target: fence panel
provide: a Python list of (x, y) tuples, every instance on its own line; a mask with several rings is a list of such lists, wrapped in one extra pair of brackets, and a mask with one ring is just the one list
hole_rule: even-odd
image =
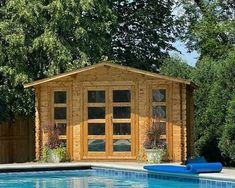
[(34, 134), (34, 123), (32, 120), (28, 119), (18, 118), (15, 122), (11, 124), (7, 122), (1, 123), (0, 126), (0, 163), (5, 163), (22, 162), (26, 162), (34, 160), (34, 147), (35, 143)]

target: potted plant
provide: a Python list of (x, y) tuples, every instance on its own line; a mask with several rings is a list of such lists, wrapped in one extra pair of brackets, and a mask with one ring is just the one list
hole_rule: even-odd
[(166, 153), (166, 143), (160, 139), (160, 138), (164, 131), (164, 127), (162, 125), (160, 121), (159, 122), (156, 118), (150, 121), (152, 122), (148, 123), (147, 122), (146, 131), (146, 139), (144, 143), (145, 153), (146, 153), (147, 161), (150, 163), (160, 163)]
[(45, 162), (51, 162), (56, 163), (68, 160), (67, 150), (66, 147), (65, 143), (60, 140), (59, 139), (58, 129), (57, 128), (55, 124), (51, 124), (44, 127), (45, 133), (47, 133), (48, 137), (47, 141), (44, 147), (43, 146), (42, 159)]

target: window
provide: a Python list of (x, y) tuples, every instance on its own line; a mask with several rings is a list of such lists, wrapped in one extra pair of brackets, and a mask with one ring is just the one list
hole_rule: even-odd
[(113, 135), (130, 135), (131, 133), (131, 124), (129, 123), (113, 123)]
[(88, 103), (104, 103), (105, 101), (105, 91), (88, 91)]
[(153, 89), (153, 96), (152, 96), (153, 98), (153, 102), (166, 102), (166, 90), (164, 89)]
[(129, 107), (113, 107), (113, 118), (118, 119), (129, 119), (131, 116), (131, 108)]
[(88, 123), (88, 135), (105, 135), (105, 123)]
[(55, 123), (57, 131), (58, 131), (60, 141), (66, 146), (67, 138), (67, 120), (68, 114), (67, 109), (68, 111), (67, 102), (67, 92), (65, 91), (54, 91), (53, 94), (53, 119)]
[(105, 119), (105, 107), (88, 107), (88, 119)]
[(113, 102), (130, 102), (131, 100), (131, 94), (130, 90), (113, 90)]
[(67, 111), (66, 113), (67, 109), (66, 107), (54, 107), (54, 119), (57, 120), (61, 119), (62, 120), (66, 120), (67, 116)]
[(167, 113), (166, 96), (166, 89), (153, 89), (152, 92), (152, 114), (153, 118), (158, 119), (166, 119), (167, 117)]
[(60, 135), (66, 136), (67, 130), (66, 131), (67, 124), (65, 123), (57, 123), (56, 126), (59, 136)]
[(159, 125), (160, 125), (163, 131), (162, 135), (161, 136), (161, 141), (165, 143), (167, 142), (166, 138), (167, 130), (167, 96), (167, 92), (166, 88), (153, 88), (152, 91), (152, 103), (151, 108), (152, 118), (155, 119), (157, 120), (155, 121), (159, 121)]
[(114, 139), (113, 142), (113, 151), (118, 152), (127, 152), (131, 151), (131, 141), (127, 139)]
[(157, 105), (156, 107), (154, 104), (152, 109), (153, 109), (152, 115), (153, 113), (153, 117), (158, 119), (159, 118), (166, 118), (166, 106), (162, 105)]
[(66, 92), (64, 91), (55, 91), (54, 94), (54, 103), (56, 104), (60, 103), (65, 104), (66, 102)]
[(96, 139), (98, 140), (94, 139), (89, 139), (88, 142), (88, 151), (95, 152), (105, 152), (105, 140), (101, 139)]

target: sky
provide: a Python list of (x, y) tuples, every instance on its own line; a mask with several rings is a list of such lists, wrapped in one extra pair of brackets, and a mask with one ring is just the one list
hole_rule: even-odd
[[(170, 55), (174, 55), (175, 54), (179, 56), (189, 64), (189, 65), (194, 66), (195, 66), (196, 63), (198, 58), (199, 58), (199, 54), (195, 51), (191, 52), (193, 53), (189, 53), (188, 54), (187, 49), (184, 43), (179, 40), (177, 40), (173, 45), (176, 49), (180, 51), (182, 53), (178, 53), (174, 52), (170, 53)], [(180, 6), (178, 6), (173, 9), (173, 15), (176, 16), (183, 15), (184, 9)]]
[(193, 53), (188, 53), (187, 50), (186, 46), (181, 41), (177, 41), (172, 45), (181, 52), (181, 54), (176, 52), (169, 53), (172, 55), (177, 55), (179, 56), (184, 60), (190, 65), (193, 66), (195, 66), (195, 64), (199, 56), (199, 54), (195, 51), (191, 52)]

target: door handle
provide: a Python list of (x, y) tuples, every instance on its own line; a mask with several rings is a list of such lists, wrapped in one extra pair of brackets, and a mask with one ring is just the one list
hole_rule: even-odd
[(113, 123), (113, 116), (111, 114), (111, 118), (109, 119), (111, 119), (111, 123)]

